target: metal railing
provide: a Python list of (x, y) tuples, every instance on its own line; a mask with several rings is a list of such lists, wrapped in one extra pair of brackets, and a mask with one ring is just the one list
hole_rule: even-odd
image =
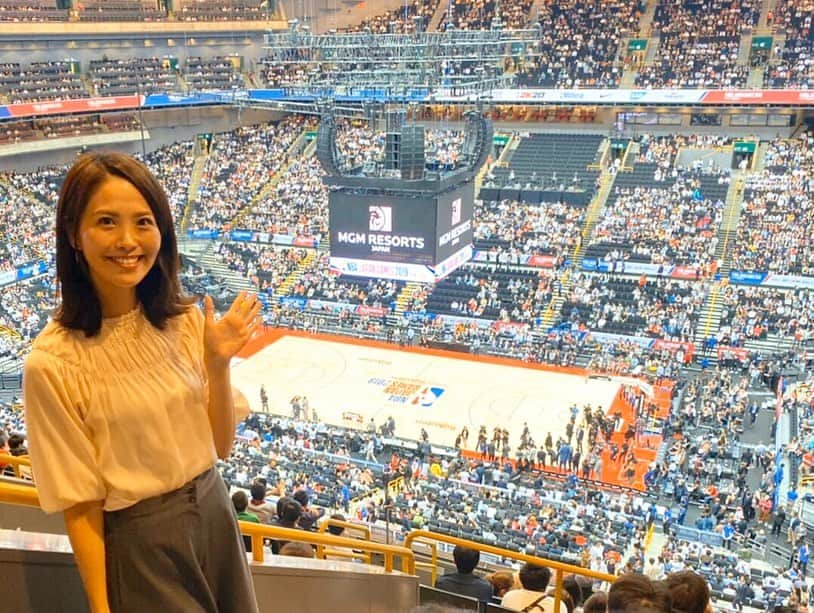
[[(238, 522), (241, 533), (251, 537), (253, 561), (263, 563), (265, 555), (263, 544), (264, 539), (275, 539), (309, 543), (317, 546), (318, 550), (336, 556), (335, 549), (347, 551), (355, 550), (362, 552), (353, 557), (371, 562), (374, 554), (379, 554), (383, 556), (385, 572), (397, 570), (410, 575), (415, 575), (415, 556), (412, 551), (404, 547), (379, 543), (370, 541), (370, 530), (365, 527), (329, 519), (324, 525), (342, 525), (347, 528), (352, 527), (363, 532), (368, 540), (336, 536), (322, 532), (314, 532), (248, 522)], [(32, 486), (13, 483), (0, 483), (0, 503), (34, 507), (40, 506), (36, 488)], [(21, 465), (31, 465), (27, 458), (17, 458), (7, 456), (15, 460), (22, 460)], [(399, 568), (395, 570), (394, 565), (395, 559), (399, 559)]]
[(0, 466), (12, 466), (14, 472), (14, 476), (19, 479), (24, 479), (33, 480), (33, 476), (30, 459), (28, 455), (19, 456), (15, 456), (8, 454), (0, 453)]
[[(253, 561), (263, 564), (265, 555), (263, 545), (263, 540), (269, 538), (327, 546), (334, 548), (356, 549), (368, 554), (382, 554), (384, 562), (383, 564), (385, 572), (392, 572), (397, 570), (409, 575), (415, 575), (415, 553), (406, 547), (390, 545), (327, 534), (323, 532), (313, 532), (297, 529), (240, 521), (239, 525), (241, 533), (251, 537)], [(398, 558), (400, 562), (398, 570), (394, 568), (394, 561)]]
[[(359, 551), (357, 546), (357, 551), (345, 549), (329, 548), (321, 543), (317, 545), (316, 557), (319, 559), (325, 559), (329, 556), (363, 561), (366, 564), (372, 564), (372, 552)], [(322, 522), (319, 528), (319, 533), (325, 533), (331, 527), (341, 527), (346, 532), (355, 532), (360, 534), (360, 538), (355, 540), (371, 542), (371, 532), (368, 526), (358, 524), (331, 518), (329, 518)]]
[[(406, 535), (404, 546), (390, 545), (371, 541), (369, 527), (333, 519), (328, 519), (321, 524), (319, 532), (314, 532), (248, 522), (238, 522), (241, 533), (250, 537), (252, 542), (252, 554), (254, 562), (263, 564), (265, 558), (264, 539), (275, 539), (308, 543), (317, 546), (317, 557), (323, 559), (328, 555), (359, 559), (372, 563), (374, 554), (382, 555), (384, 571), (389, 573), (396, 570), (409, 575), (415, 575), (417, 566), (428, 569), (434, 586), (437, 577), (438, 559), (438, 543), (462, 546), (505, 559), (547, 567), (553, 571), (555, 578), (555, 601), (554, 610), (558, 612), (563, 590), (563, 581), (566, 574), (579, 575), (611, 583), (617, 578), (612, 575), (523, 553), (425, 530), (415, 530)], [(0, 502), (39, 508), (39, 500), (36, 489), (32, 486), (9, 483), (0, 483)], [(348, 530), (358, 531), (365, 540), (332, 535), (325, 532), (330, 525), (340, 526)], [(421, 543), (429, 548), (431, 561), (417, 563), (413, 543)], [(395, 559), (399, 559), (399, 566), (395, 568)]]
[[(411, 552), (413, 543), (417, 542), (430, 546), (433, 562), (437, 564), (437, 543), (441, 542), (453, 545), (459, 545), (503, 558), (550, 568), (554, 573), (555, 578), (554, 611), (559, 611), (565, 573), (579, 575), (607, 582), (614, 582), (616, 577), (609, 574), (546, 559), (486, 544), (474, 542), (443, 534), (435, 533), (423, 530), (412, 531), (406, 536), (404, 544)], [(433, 574), (433, 585), (435, 578), (435, 574)]]

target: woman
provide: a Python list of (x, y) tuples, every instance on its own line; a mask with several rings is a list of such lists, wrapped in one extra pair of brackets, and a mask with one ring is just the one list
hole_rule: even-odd
[(64, 179), (56, 211), (57, 273), (62, 299), (54, 317), (35, 340), (25, 366), (24, 398), (32, 464), (42, 508), (47, 512), (62, 512), (92, 613), (156, 610), (206, 612), (257, 611), (251, 579), (230, 499), (214, 463), (230, 456), (236, 420), (229, 373), (230, 359), (243, 347), (258, 324), (259, 302), (252, 296), (241, 294), (223, 317), (216, 321), (212, 299), (205, 298), (205, 315), (180, 293), (176, 239), (166, 194), (146, 167), (133, 159), (115, 152), (81, 156)]

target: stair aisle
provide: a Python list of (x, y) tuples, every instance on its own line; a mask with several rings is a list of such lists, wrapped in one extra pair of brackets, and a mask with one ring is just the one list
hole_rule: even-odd
[(573, 278), (581, 269), (584, 246), (590, 243), (596, 223), (601, 217), (612, 190), (616, 174), (608, 172), (608, 167), (604, 167), (600, 175), (600, 188), (587, 208), (585, 220), (580, 240), (569, 257), (570, 265), (568, 270), (561, 274), (559, 281), (560, 285), (559, 291), (554, 291), (550, 302), (543, 316), (542, 329), (547, 330), (558, 323), (562, 306), (570, 289)]
[(446, 0), (441, 0), (433, 15), (428, 23), (427, 27), (427, 31), (430, 32), (438, 31), (442, 20), (449, 6), (449, 2)]
[(296, 267), (277, 288), (274, 288), (274, 296), (279, 297), (286, 296), (302, 277), (304, 273), (310, 269), (319, 256), (319, 252), (313, 249), (309, 249), (304, 258), (300, 261)]
[(727, 194), (721, 225), (718, 231), (718, 243), (716, 247), (715, 258), (718, 267), (715, 276), (712, 287), (706, 297), (699, 319), (695, 340), (697, 345), (702, 346), (705, 340), (718, 328), (723, 307), (722, 300), (722, 293), (725, 287), (729, 282), (729, 273), (731, 269), (731, 245), (736, 236), (736, 229), (741, 215), (743, 200), (743, 189), (745, 174), (741, 171), (733, 171), (729, 188)]
[(420, 290), (422, 286), (416, 282), (408, 282), (403, 288), (396, 298), (395, 302), (396, 304), (395, 315), (400, 316), (407, 311), (410, 303), (416, 292)]
[(230, 289), (236, 293), (242, 291), (257, 291), (257, 287), (253, 283), (243, 276), (232, 271), (217, 251), (221, 241), (211, 241), (208, 248), (196, 259), (196, 262), (216, 278), (223, 281)]
[[(658, 2), (658, 0), (648, 0), (646, 3), (646, 7), (640, 19), (638, 36), (642, 38), (653, 37), (652, 28), (653, 20)], [(652, 38), (648, 43), (648, 50), (649, 52), (653, 42)]]
[[(239, 228), (242, 220), (254, 209), (256, 205), (262, 202), (271, 196), (275, 188), (285, 175), (289, 169), (300, 157), (300, 151), (305, 141), (307, 133), (311, 131), (310, 126), (303, 129), (300, 135), (293, 142), (285, 153), (285, 159), (289, 160), (285, 165), (281, 166), (278, 172), (272, 177), (265, 184), (248, 203), (244, 204), (236, 214), (231, 222), (231, 227), (235, 228)], [(302, 150), (301, 157), (303, 160), (313, 155), (316, 147), (316, 139), (314, 139)]]
[(199, 155), (195, 158), (191, 174), (187, 197), (181, 224), (181, 234), (185, 236), (191, 214), (194, 207), (195, 197), (198, 191), (208, 157), (208, 155)]

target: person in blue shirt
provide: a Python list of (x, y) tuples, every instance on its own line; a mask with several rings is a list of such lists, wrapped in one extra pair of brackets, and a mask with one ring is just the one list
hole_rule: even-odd
[(731, 522), (727, 522), (723, 527), (722, 531), (723, 543), (725, 548), (731, 550), (732, 546), (732, 542), (735, 532), (735, 527)]
[(807, 566), (810, 556), (810, 552), (809, 547), (807, 543), (803, 541), (800, 544), (797, 550), (797, 559), (799, 568), (802, 575), (806, 575)]
[(677, 516), (677, 523), (683, 526), (685, 521), (688, 509), (688, 505), (683, 501)]

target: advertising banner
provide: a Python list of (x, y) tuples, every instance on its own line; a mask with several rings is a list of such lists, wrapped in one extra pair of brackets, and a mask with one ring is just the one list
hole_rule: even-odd
[(556, 265), (557, 257), (553, 255), (532, 255), (528, 257), (527, 265), (534, 267), (545, 268), (552, 268)]
[(434, 269), (436, 281), (441, 280), (453, 271), (472, 258), (473, 249), (471, 245), (465, 245), (464, 247), (445, 260), (436, 265)]
[(792, 275), (787, 275), (773, 274), (769, 273), (761, 285), (777, 287), (797, 289), (814, 289), (814, 277), (808, 277)]
[(238, 229), (230, 231), (230, 236), (231, 240), (240, 241), (252, 241), (254, 238), (254, 232), (250, 230)]
[(0, 273), (0, 286), (7, 285), (16, 282), (17, 278), (17, 271), (12, 269), (13, 270), (8, 270)]
[(718, 360), (729, 359), (734, 357), (741, 361), (748, 359), (749, 351), (745, 348), (741, 347), (723, 346), (718, 346), (717, 353)]
[(210, 93), (205, 93), (190, 95), (180, 95), (168, 93), (158, 94), (152, 94), (145, 97), (144, 104), (145, 107), (157, 107), (188, 106), (224, 103), (224, 96), (232, 96), (232, 92)]
[(273, 234), (271, 239), (274, 244), (286, 246), (293, 245), (294, 243), (294, 237), (290, 235), (282, 234)]
[(470, 181), (451, 191), (441, 194), (437, 197), (436, 212), (436, 230), (437, 240), (434, 262), (441, 262), (471, 243), (473, 234), (474, 194), (474, 182)]
[(296, 297), (284, 296), (279, 298), (280, 304), (283, 306), (291, 308), (295, 308), (299, 310), (305, 310), (308, 300), (303, 297)]
[(378, 317), (383, 317), (387, 315), (388, 309), (382, 307), (378, 307), (363, 305), (358, 305), (355, 309), (356, 314), (361, 316)]
[(366, 260), (351, 258), (342, 258), (331, 255), (330, 260), (330, 266), (335, 273), (353, 276), (384, 278), (405, 281), (413, 281), (423, 283), (434, 283), (436, 278), (434, 268), (424, 265), (389, 262), (378, 260)]
[(653, 345), (653, 349), (660, 351), (664, 349), (673, 353), (683, 349), (684, 353), (684, 362), (691, 362), (694, 352), (694, 346), (692, 343), (676, 341), (671, 341), (660, 339), (656, 339)]
[(765, 104), (807, 106), (814, 105), (814, 91), (808, 90), (776, 89), (762, 90), (711, 90), (704, 93), (702, 104), (731, 104), (744, 105)]
[(218, 230), (203, 228), (193, 229), (187, 230), (187, 237), (193, 239), (216, 239), (221, 234)]
[(492, 325), (492, 329), (499, 333), (507, 332), (510, 333), (515, 334), (519, 332), (524, 332), (528, 331), (528, 324), (509, 321), (494, 321)]
[(588, 340), (597, 342), (603, 344), (613, 344), (623, 342), (628, 342), (633, 343), (643, 348), (649, 348), (653, 346), (654, 340), (650, 338), (609, 333), (605, 333), (590, 331), (588, 334)]
[(674, 266), (668, 276), (672, 278), (687, 280), (694, 280), (700, 277), (699, 271), (702, 270), (698, 267), (690, 266)]
[(763, 272), (756, 272), (731, 270), (729, 274), (730, 283), (744, 285), (762, 285), (766, 278), (767, 273)]
[(298, 236), (292, 239), (292, 245), (300, 247), (317, 248), (319, 240), (317, 237), (311, 236)]
[(44, 274), (47, 270), (47, 264), (43, 261), (39, 261), (24, 266), (17, 269), (16, 274), (16, 280), (21, 281), (40, 274)]
[(12, 104), (7, 106), (8, 116), (13, 117), (21, 117), (76, 113), (91, 112), (104, 112), (137, 108), (141, 99), (137, 94), (129, 96), (117, 96), (70, 100)]
[(435, 231), (436, 217), (435, 199), (427, 194), (418, 196), (359, 193), (344, 191), (331, 191), (329, 202), (329, 219), (331, 254), (332, 258), (346, 258), (430, 266), (434, 264), (436, 237)]

